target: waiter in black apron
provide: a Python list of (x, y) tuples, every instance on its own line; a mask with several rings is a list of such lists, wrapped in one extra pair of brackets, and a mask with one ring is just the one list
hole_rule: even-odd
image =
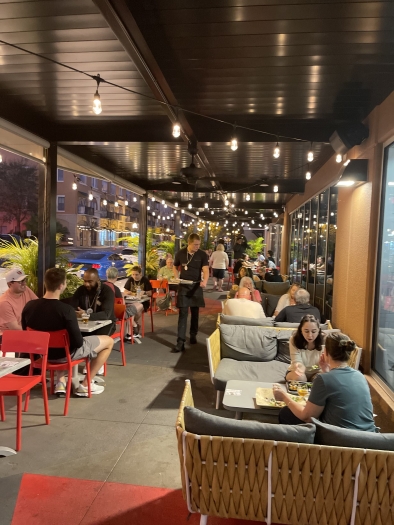
[(188, 309), (190, 308), (191, 314), (190, 337), (190, 344), (197, 344), (197, 339), (199, 316), (199, 308), (205, 306), (203, 291), (207, 284), (209, 276), (209, 263), (207, 254), (200, 248), (201, 240), (198, 234), (194, 233), (188, 236), (188, 246), (180, 250), (175, 256), (173, 269), (174, 275), (177, 278), (193, 281), (193, 284), (179, 284), (178, 292), (177, 305), (179, 312), (177, 345), (172, 349), (173, 353), (184, 351), (184, 344), (186, 340), (186, 336)]

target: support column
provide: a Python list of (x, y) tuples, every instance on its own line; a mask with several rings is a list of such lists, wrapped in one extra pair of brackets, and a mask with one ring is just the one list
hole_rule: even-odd
[(181, 234), (181, 216), (180, 212), (175, 214), (174, 226), (175, 242), (175, 255), (181, 248), (181, 238), (180, 240)]
[(49, 268), (55, 266), (56, 260), (56, 208), (57, 186), (57, 142), (51, 142), (49, 150), (44, 154), (47, 159), (46, 165), (39, 168), (39, 188), (38, 211), (38, 236), (39, 246), (38, 269), (38, 294), (41, 298), (44, 292), (44, 279), (45, 271)]
[(147, 227), (147, 196), (143, 194), (140, 198), (139, 226), (139, 239), (138, 256), (138, 260), (142, 268), (143, 273), (146, 274), (146, 249)]
[(289, 251), (290, 229), (291, 227), (290, 218), (288, 213), (286, 209), (284, 212), (284, 222), (282, 230), (281, 251), (281, 257), (280, 270), (281, 274), (289, 274)]

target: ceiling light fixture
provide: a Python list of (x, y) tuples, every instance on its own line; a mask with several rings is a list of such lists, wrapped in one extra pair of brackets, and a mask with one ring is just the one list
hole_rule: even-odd
[(92, 105), (93, 112), (97, 115), (101, 114), (102, 112), (102, 107), (99, 93), (98, 92), (99, 87), (101, 80), (100, 74), (96, 74), (98, 75), (92, 77), (97, 81), (97, 86), (96, 91), (94, 95), (93, 106)]
[(336, 161), (337, 163), (341, 163), (342, 161), (342, 156), (341, 154), (337, 154), (336, 157)]
[(276, 184), (273, 189), (273, 190), (276, 194), (279, 190), (278, 186)]

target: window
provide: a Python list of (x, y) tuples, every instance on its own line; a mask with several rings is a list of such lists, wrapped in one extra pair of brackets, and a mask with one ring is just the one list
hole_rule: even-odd
[(57, 181), (60, 182), (64, 182), (64, 171), (60, 169), (58, 169), (57, 172)]
[(123, 196), (123, 188), (119, 188), (119, 194), (118, 192), (119, 196)]
[(111, 195), (115, 195), (115, 191), (116, 191), (115, 185), (111, 183), (110, 186), (110, 191)]
[(87, 177), (84, 175), (78, 175), (79, 180), (80, 178), (80, 183), (86, 185), (87, 183)]
[(91, 182), (92, 188), (98, 189), (96, 188), (98, 188), (98, 180), (95, 178), (91, 178)]
[(394, 390), (394, 143), (385, 149), (384, 164), (384, 171), (382, 185), (381, 214), (380, 226), (376, 293), (375, 302), (375, 311), (373, 356), (372, 367), (389, 387)]
[(104, 181), (102, 181), (102, 190), (103, 192), (107, 192), (108, 190), (108, 182)]
[(65, 196), (63, 195), (58, 195), (57, 198), (57, 211), (60, 212), (64, 212), (65, 210)]

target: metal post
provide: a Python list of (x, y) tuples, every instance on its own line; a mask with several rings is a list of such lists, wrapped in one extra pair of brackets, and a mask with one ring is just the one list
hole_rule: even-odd
[(146, 249), (147, 227), (147, 196), (144, 195), (140, 197), (139, 227), (139, 237), (138, 258), (139, 264), (141, 265), (144, 275), (146, 271)]
[(38, 233), (39, 249), (38, 272), (38, 295), (42, 296), (44, 292), (44, 279), (45, 271), (49, 268), (55, 266), (56, 260), (56, 208), (57, 186), (57, 142), (52, 142), (48, 151), (44, 155), (47, 159), (47, 166), (40, 166), (39, 171), (39, 194), (38, 217)]
[(180, 250), (181, 246), (181, 238), (180, 240), (181, 234), (181, 214), (176, 212), (175, 217), (174, 225), (175, 241), (175, 254)]

